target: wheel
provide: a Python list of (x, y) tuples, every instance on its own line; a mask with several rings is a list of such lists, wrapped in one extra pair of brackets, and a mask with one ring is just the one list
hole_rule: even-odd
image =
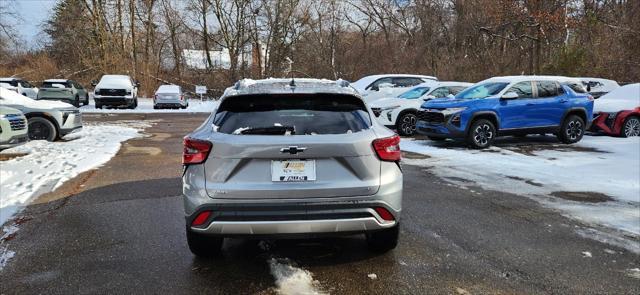
[(104, 107), (102, 105), (98, 104), (96, 104), (95, 107), (97, 109), (101, 109)]
[(623, 137), (627, 137), (640, 136), (640, 118), (636, 116), (630, 116), (625, 119), (622, 129), (621, 127), (621, 134), (619, 134)]
[(441, 137), (427, 136), (427, 138), (433, 141), (445, 141), (446, 139), (445, 137)]
[(467, 137), (467, 144), (471, 147), (477, 149), (481, 149), (489, 147), (493, 142), (496, 136), (496, 132), (494, 124), (490, 121), (485, 119), (479, 119), (471, 124)]
[(136, 109), (138, 105), (138, 101), (137, 98), (135, 98), (132, 105), (128, 107), (131, 109)]
[(579, 116), (573, 115), (569, 115), (564, 121), (561, 126), (560, 130), (558, 132), (557, 136), (560, 141), (566, 144), (571, 144), (580, 141), (584, 134), (585, 126), (584, 121)]
[(89, 95), (85, 96), (85, 101), (84, 99), (83, 105), (85, 105), (85, 106), (89, 104), (89, 96), (87, 96)]
[(154, 104), (153, 109), (157, 109), (156, 110), (160, 108), (156, 105), (155, 106)]
[(76, 96), (73, 104), (75, 107), (80, 107), (80, 101), (78, 96)]
[(399, 224), (391, 228), (382, 230), (366, 234), (366, 238), (369, 249), (378, 252), (386, 252), (396, 248), (398, 243), (399, 233)]
[(396, 128), (398, 132), (399, 135), (404, 136), (411, 136), (415, 134), (417, 119), (416, 115), (413, 113), (405, 113), (401, 115), (400, 115), (396, 123)]
[(213, 257), (218, 255), (221, 253), (223, 242), (223, 238), (219, 237), (213, 237), (200, 234), (192, 232), (191, 230), (187, 229), (186, 232), (188, 245), (191, 252), (195, 255), (201, 257)]
[(41, 117), (33, 117), (28, 119), (28, 134), (30, 140), (41, 140), (54, 141), (58, 135), (56, 127), (53, 122), (45, 118)]

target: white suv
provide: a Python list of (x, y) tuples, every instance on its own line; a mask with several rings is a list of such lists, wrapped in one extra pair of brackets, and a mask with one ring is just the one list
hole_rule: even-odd
[(371, 108), (379, 122), (391, 129), (395, 129), (401, 136), (412, 136), (415, 132), (417, 119), (416, 113), (424, 102), (434, 98), (441, 98), (453, 95), (474, 84), (463, 82), (436, 82), (434, 81), (421, 84), (410, 89), (395, 97), (385, 98), (370, 103)]
[(38, 88), (30, 84), (29, 82), (20, 78), (10, 77), (8, 78), (0, 78), (0, 87), (2, 87), (33, 99), (36, 99), (38, 92)]
[(22, 144), (28, 141), (27, 126), (27, 119), (20, 110), (4, 106), (0, 106), (0, 150)]
[(384, 74), (382, 75), (373, 75), (364, 77), (353, 83), (350, 85), (354, 88), (361, 94), (366, 102), (369, 103), (384, 97), (394, 97), (414, 86), (424, 83), (438, 81), (437, 77), (430, 76), (406, 74)]
[(60, 138), (65, 135), (81, 128), (82, 128), (82, 118), (78, 109), (69, 104), (58, 101), (39, 101), (26, 97), (0, 86), (0, 105), (18, 109), (28, 118), (28, 129), (29, 139), (34, 140), (44, 140), (53, 141)]
[(138, 104), (137, 94), (139, 83), (134, 81), (130, 76), (124, 75), (103, 75), (99, 82), (99, 83), (92, 82), (93, 87), (95, 85), (94, 94), (95, 107), (100, 109), (104, 106), (125, 106), (131, 109), (135, 109)]

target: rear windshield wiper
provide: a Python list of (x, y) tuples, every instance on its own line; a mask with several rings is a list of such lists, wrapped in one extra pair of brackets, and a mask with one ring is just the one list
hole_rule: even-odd
[(259, 127), (244, 129), (239, 133), (244, 135), (246, 134), (263, 135), (295, 135), (295, 126), (270, 126), (268, 127)]

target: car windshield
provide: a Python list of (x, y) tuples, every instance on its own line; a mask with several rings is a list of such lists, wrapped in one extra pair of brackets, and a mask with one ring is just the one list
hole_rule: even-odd
[(507, 82), (488, 82), (471, 87), (461, 92), (456, 95), (456, 99), (479, 99), (488, 97), (497, 94), (505, 88), (509, 83)]
[(214, 118), (214, 123), (218, 128), (219, 132), (230, 134), (255, 135), (305, 135), (328, 134), (343, 134), (361, 131), (371, 126), (371, 120), (363, 102), (356, 97), (347, 95), (254, 95), (231, 97), (224, 100)]
[(430, 90), (430, 88), (428, 87), (416, 87), (399, 95), (398, 98), (409, 99), (416, 99), (422, 96)]

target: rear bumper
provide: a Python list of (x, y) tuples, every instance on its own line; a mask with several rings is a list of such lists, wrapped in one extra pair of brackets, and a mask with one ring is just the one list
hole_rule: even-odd
[[(391, 228), (397, 224), (400, 211), (395, 211), (382, 201), (357, 203), (347, 202), (335, 202), (331, 204), (318, 203), (314, 204), (257, 204), (245, 206), (229, 206), (209, 205), (201, 207), (193, 214), (186, 217), (187, 224), (191, 224), (194, 219), (203, 211), (208, 211), (212, 212), (205, 224), (200, 226), (189, 226), (190, 230), (197, 233), (221, 236), (252, 236), (256, 235), (265, 236), (314, 235), (348, 233), (362, 233)], [(395, 220), (391, 221), (384, 220), (373, 208), (381, 207), (394, 214)]]

